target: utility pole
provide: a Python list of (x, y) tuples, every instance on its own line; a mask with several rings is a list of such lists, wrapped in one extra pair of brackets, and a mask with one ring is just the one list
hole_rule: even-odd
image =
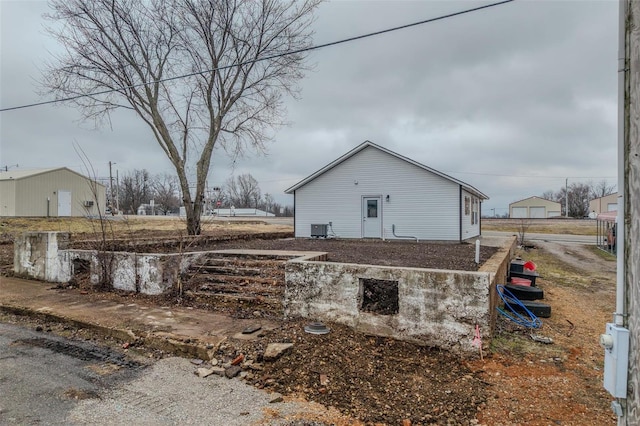
[(637, 367), (640, 360), (640, 277), (640, 249), (637, 236), (640, 232), (640, 160), (637, 153), (640, 147), (640, 65), (640, 1), (619, 0), (618, 104), (618, 203), (615, 240), (617, 261), (616, 304), (612, 322), (606, 324), (606, 333), (601, 335), (600, 342), (604, 348), (604, 387), (615, 398), (611, 405), (619, 426), (636, 425), (640, 423), (640, 373)]
[(116, 210), (118, 214), (120, 214), (119, 203), (119, 172), (120, 171), (116, 170), (116, 195), (115, 199), (116, 203)]
[(568, 198), (569, 200), (568, 193), (568, 178), (566, 178), (565, 183), (565, 217), (567, 218), (569, 217), (568, 212), (569, 214), (569, 209)]
[(112, 165), (117, 164), (110, 161), (109, 162), (109, 180), (110, 198), (110, 202), (111, 212), (112, 216), (115, 215), (113, 203), (114, 199), (113, 181), (112, 170)]

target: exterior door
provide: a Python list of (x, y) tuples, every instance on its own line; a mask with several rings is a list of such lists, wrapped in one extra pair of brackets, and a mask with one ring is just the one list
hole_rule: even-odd
[(66, 191), (58, 190), (58, 217), (66, 217), (71, 216), (71, 191)]
[(382, 238), (381, 205), (381, 197), (363, 197), (363, 217), (362, 222), (363, 238)]

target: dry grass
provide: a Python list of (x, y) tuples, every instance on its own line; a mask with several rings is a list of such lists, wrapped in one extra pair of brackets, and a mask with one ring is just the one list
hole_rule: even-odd
[[(597, 235), (596, 221), (587, 219), (582, 220), (566, 219), (531, 219), (526, 233), (568, 234), (566, 235)], [(517, 233), (521, 224), (521, 219), (489, 219), (483, 218), (481, 224), (483, 231), (501, 231)]]
[[(82, 218), (0, 218), (0, 236), (4, 239), (12, 239), (17, 235), (24, 232), (43, 231), (69, 232), (73, 234), (96, 234), (100, 232), (100, 223), (98, 219)], [(175, 217), (149, 216), (138, 216), (112, 217), (106, 217), (109, 235), (127, 235), (149, 231), (151, 237), (153, 232), (173, 232), (177, 235), (186, 235), (186, 224), (183, 219)], [(291, 231), (293, 227), (284, 225), (270, 225), (260, 220), (239, 220), (229, 221), (222, 219), (207, 219), (202, 220), (202, 233), (226, 231), (243, 232), (264, 232), (267, 227), (269, 231)]]

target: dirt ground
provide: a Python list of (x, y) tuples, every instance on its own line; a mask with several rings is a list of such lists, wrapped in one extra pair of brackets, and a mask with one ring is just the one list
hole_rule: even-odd
[[(412, 425), (614, 425), (616, 420), (609, 407), (611, 399), (602, 386), (603, 353), (598, 344), (598, 337), (614, 310), (615, 286), (615, 261), (585, 246), (542, 243), (535, 248), (518, 254), (537, 263), (541, 277), (536, 284), (545, 291), (545, 302), (552, 306), (552, 315), (535, 334), (554, 339), (551, 345), (531, 340), (530, 333), (499, 316), (496, 334), (491, 342), (484, 342), (483, 359), (478, 355), (465, 359), (441, 350), (353, 332), (350, 328), (336, 324), (327, 324), (332, 331), (325, 335), (312, 335), (302, 331), (308, 320), (283, 321), (279, 327), (253, 342), (227, 341), (217, 355), (222, 360), (231, 359), (242, 353), (251, 363), (245, 363), (246, 381), (258, 387), (277, 391), (289, 398), (316, 402), (335, 409), (328, 414), (306, 419), (304, 424), (331, 424), (404, 425), (403, 420), (410, 420)], [(444, 250), (457, 259), (450, 264), (467, 264), (466, 245), (453, 244), (437, 245), (434, 252), (420, 259), (416, 253), (429, 251), (428, 246), (405, 243), (379, 243), (365, 246), (342, 244), (344, 258), (352, 256), (368, 263), (390, 262), (393, 253), (402, 258), (417, 260), (420, 266), (431, 267), (427, 260)], [(290, 352), (273, 362), (262, 360), (262, 354), (268, 342), (290, 342), (295, 344)], [(333, 241), (315, 240), (302, 243), (314, 246), (298, 249), (338, 252), (335, 248), (328, 250)], [(237, 241), (221, 244), (242, 244), (248, 248), (282, 248), (272, 241), (260, 242)], [(8, 263), (8, 249), (0, 245), (0, 265)], [(128, 299), (142, 296), (110, 293), (110, 297)]]

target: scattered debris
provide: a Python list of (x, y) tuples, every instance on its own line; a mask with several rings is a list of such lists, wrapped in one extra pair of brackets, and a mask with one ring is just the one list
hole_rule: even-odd
[(262, 329), (263, 328), (259, 325), (253, 325), (246, 328), (242, 331), (242, 334), (252, 334)]
[(204, 378), (214, 374), (214, 370), (213, 369), (201, 368), (203, 367), (199, 368), (193, 373), (199, 376), (200, 378)]
[(271, 343), (267, 345), (267, 347), (263, 355), (263, 358), (268, 361), (272, 361), (277, 359), (293, 347), (293, 343)]
[(328, 384), (329, 380), (327, 375), (325, 374), (320, 374), (320, 385), (322, 386), (326, 386)]
[(234, 366), (241, 364), (244, 360), (245, 358), (243, 354), (240, 354), (232, 360), (231, 365)]
[(282, 400), (284, 400), (282, 395), (274, 392), (273, 397), (269, 402), (270, 403), (279, 403), (284, 401)]
[(552, 338), (541, 336), (535, 334), (531, 334), (530, 336), (534, 341), (546, 344), (552, 344), (554, 343)]
[(225, 377), (229, 379), (236, 377), (241, 371), (242, 369), (238, 366), (231, 366), (227, 368), (226, 368), (224, 372)]
[(570, 337), (575, 329), (576, 328), (574, 324), (570, 320), (566, 319), (566, 320), (571, 326), (571, 327), (568, 333), (567, 332), (567, 337)]

